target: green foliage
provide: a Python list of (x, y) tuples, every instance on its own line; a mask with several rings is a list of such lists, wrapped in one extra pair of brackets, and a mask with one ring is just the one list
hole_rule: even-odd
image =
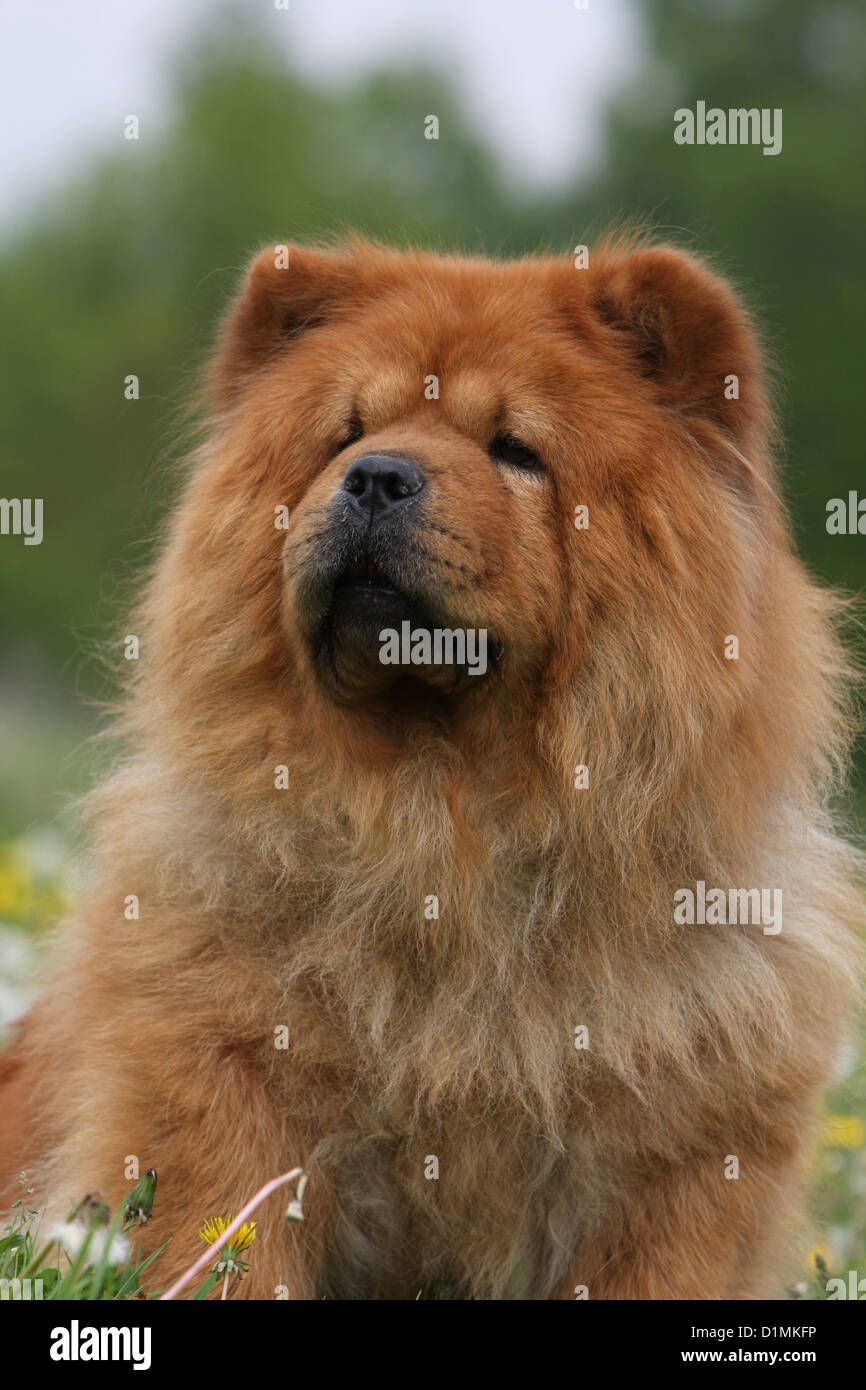
[[(145, 1258), (133, 1235), (152, 1218), (157, 1186), (157, 1173), (149, 1168), (112, 1213), (96, 1193), (87, 1193), (62, 1222), (45, 1227), (45, 1208), (29, 1204), (35, 1190), (27, 1184), (27, 1174), (21, 1174), (22, 1197), (12, 1205), (11, 1217), (0, 1239), (0, 1299), (65, 1300), (99, 1301), (159, 1298), (160, 1271), (153, 1266), (169, 1243), (168, 1239)], [(205, 1299), (219, 1283), (221, 1301), (230, 1297), (249, 1270), (258, 1224), (241, 1219), (278, 1188), (294, 1182), (293, 1195), (285, 1215), (287, 1222), (303, 1221), (302, 1201), (308, 1178), (296, 1169), (268, 1181), (256, 1192), (238, 1218), (217, 1216), (207, 1219), (198, 1234), (207, 1248), (163, 1294), (167, 1301), (183, 1295), (193, 1301)], [(274, 1292), (281, 1296), (286, 1292), (282, 1287)]]
[(48, 1301), (115, 1301), (157, 1297), (159, 1293), (141, 1278), (166, 1247), (167, 1241), (146, 1258), (142, 1255), (141, 1244), (125, 1238), (142, 1222), (130, 1219), (126, 1198), (113, 1216), (92, 1195), (83, 1199), (64, 1222), (44, 1233), (41, 1207), (29, 1204), (34, 1192), (22, 1174), (22, 1196), (13, 1204), (11, 1217), (0, 1240), (0, 1298), (27, 1298)]
[[(646, 215), (729, 272), (757, 312), (775, 363), (782, 427), (787, 443), (787, 488), (804, 552), (815, 568), (835, 583), (858, 589), (866, 584), (866, 537), (830, 536), (826, 530), (826, 502), (858, 487), (866, 495), (863, 461), (864, 395), (858, 381), (866, 300), (861, 233), (866, 215), (866, 185), (862, 177), (866, 112), (866, 13), (858, 0), (834, 0), (818, 7), (810, 0), (726, 0), (645, 0), (654, 57), (639, 83), (619, 97), (610, 115), (607, 171), (594, 196), (603, 222), (605, 211)], [(709, 106), (783, 109), (783, 150), (778, 156), (764, 156), (759, 146), (677, 146), (673, 139), (673, 112), (700, 100)]]

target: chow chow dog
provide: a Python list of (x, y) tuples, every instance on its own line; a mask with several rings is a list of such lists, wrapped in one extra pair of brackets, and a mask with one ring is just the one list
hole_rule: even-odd
[(303, 1225), (287, 1225), (281, 1195), (263, 1205), (241, 1297), (415, 1298), (422, 1289), (459, 1298), (711, 1299), (778, 1295), (819, 1088), (830, 1076), (858, 965), (853, 925), (862, 919), (860, 865), (832, 810), (852, 731), (852, 672), (837, 633), (843, 603), (811, 580), (796, 557), (777, 487), (763, 355), (744, 309), (724, 280), (673, 247), (610, 241), (584, 258), (542, 256), (505, 263), (390, 249), (354, 240), (331, 247), (273, 246), (257, 257), (225, 322), (206, 387), (209, 420), (129, 632), (140, 643), (116, 730), (123, 743), (112, 774), (91, 797), (93, 875), (52, 951), (50, 981), (4, 1061), (7, 1176), (26, 1168), (62, 1206), (97, 1186), (113, 1202), (126, 1190), (129, 1156), (160, 1174), (150, 1245), (173, 1238), (157, 1265), (163, 1286), (195, 1257), (203, 1219), (236, 1211), (261, 1183), (299, 1163), (309, 1175)]

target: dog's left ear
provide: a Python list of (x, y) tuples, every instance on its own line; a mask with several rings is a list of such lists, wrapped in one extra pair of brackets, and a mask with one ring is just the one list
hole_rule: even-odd
[(211, 385), (217, 401), (230, 403), (255, 373), (275, 357), (298, 335), (320, 324), (360, 290), (359, 259), (347, 251), (279, 244), (262, 250), (249, 267), (245, 280), (224, 322), (211, 374)]
[(687, 254), (666, 246), (623, 253), (602, 253), (588, 273), (589, 309), (610, 343), (631, 367), (653, 383), (660, 401), (684, 416), (709, 421), (724, 428), (740, 447), (750, 453), (765, 448), (770, 421), (759, 346), (747, 312), (725, 282)]

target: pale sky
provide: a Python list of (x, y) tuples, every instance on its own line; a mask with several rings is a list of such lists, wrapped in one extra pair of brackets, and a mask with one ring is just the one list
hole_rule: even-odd
[[(553, 184), (600, 158), (599, 129), (604, 100), (638, 69), (643, 43), (637, 0), (588, 0), (588, 9), (579, 9), (574, 0), (291, 0), (288, 12), (274, 9), (274, 0), (245, 0), (239, 9), (308, 76), (347, 82), (382, 63), (418, 57), (436, 63), (452, 76), (473, 118), (511, 177), (523, 184)], [(115, 143), (125, 114), (134, 113), (147, 122), (163, 123), (170, 113), (170, 59), (199, 40), (220, 14), (220, 0), (0, 0), (0, 223), (19, 222), (40, 195), (71, 176), (88, 155)]]

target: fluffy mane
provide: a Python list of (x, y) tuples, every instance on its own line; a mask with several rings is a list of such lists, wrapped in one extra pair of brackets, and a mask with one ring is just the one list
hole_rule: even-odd
[[(123, 747), (115, 772), (90, 797), (93, 877), (77, 920), (62, 930), (32, 1039), (48, 1184), (65, 1199), (87, 1181), (118, 1189), (125, 1152), (166, 1170), (168, 1216), (185, 1219), (192, 1189), (235, 1206), (257, 1181), (298, 1160), (311, 1166), (311, 1190), (332, 1181), (339, 1215), (328, 1228), (345, 1271), (315, 1286), (328, 1294), (399, 1288), (419, 1228), (421, 1273), (481, 1296), (559, 1291), (583, 1250), (598, 1290), (644, 1238), (632, 1214), (635, 1191), (652, 1192), (672, 1164), (696, 1175), (728, 1154), (745, 1154), (738, 1201), (760, 1194), (789, 1217), (805, 1114), (831, 1065), (858, 964), (852, 925), (862, 918), (860, 863), (837, 810), (853, 729), (851, 664), (837, 633), (846, 605), (810, 579), (794, 556), (769, 454), (770, 422), (751, 329), (721, 283), (677, 253), (611, 246), (600, 253), (580, 299), (546, 257), (508, 267), (509, 283), (561, 298), (566, 316), (624, 373), (639, 334), (641, 373), (616, 425), (643, 466), (608, 477), (587, 444), (592, 480), (581, 493), (561, 482), (548, 552), (530, 562), (515, 550), (516, 583), (547, 584), (553, 619), (519, 681), (507, 646), (485, 696), (452, 720), (405, 715), (399, 733), (323, 696), (286, 625), (276, 501), (298, 506), (302, 486), (286, 480), (286, 438), (277, 427), (276, 366), (255, 377), (263, 330), (250, 288), (226, 329), (214, 379), (214, 414), (130, 629), (141, 641), (118, 731)], [(717, 354), (749, 384), (736, 430), (720, 412), (673, 399), (698, 369), (668, 342), (669, 323), (643, 292), (680, 275), (679, 316), (706, 315), (717, 294), (729, 331)], [(337, 327), (358, 312), (359, 284), (397, 284), (411, 325), (415, 304), (446, 305), (455, 274), (463, 286), (502, 269), (355, 244), (329, 253), (353, 287)], [(784, 890), (784, 930), (776, 937), (743, 925), (677, 927), (672, 895), (698, 879), (722, 888), (775, 884)], [(742, 1266), (743, 1293), (759, 1288), (781, 1247), (768, 1218), (754, 1260)], [(304, 1276), (287, 1252), (255, 1265), (249, 1288), (262, 1294), (289, 1269), (304, 1293)], [(713, 1285), (718, 1249), (696, 1249), (685, 1287), (694, 1297)], [(312, 291), (298, 311), (296, 373), (304, 374), (304, 332), (319, 304)], [(576, 551), (571, 513), (586, 495), (593, 515)], [(312, 402), (299, 396), (293, 429), (310, 438)], [(443, 1180), (419, 1182), (416, 1167), (436, 1154)], [(549, 330), (552, 375), (569, 326)], [(738, 634), (740, 660), (723, 659), (726, 634)], [(229, 389), (230, 364), (243, 358), (246, 377)], [(289, 1028), (289, 1054), (272, 1046), (279, 1025)], [(128, 894), (139, 898), (139, 919), (123, 919)], [(587, 1050), (572, 1045), (579, 1026), (589, 1029)]]

